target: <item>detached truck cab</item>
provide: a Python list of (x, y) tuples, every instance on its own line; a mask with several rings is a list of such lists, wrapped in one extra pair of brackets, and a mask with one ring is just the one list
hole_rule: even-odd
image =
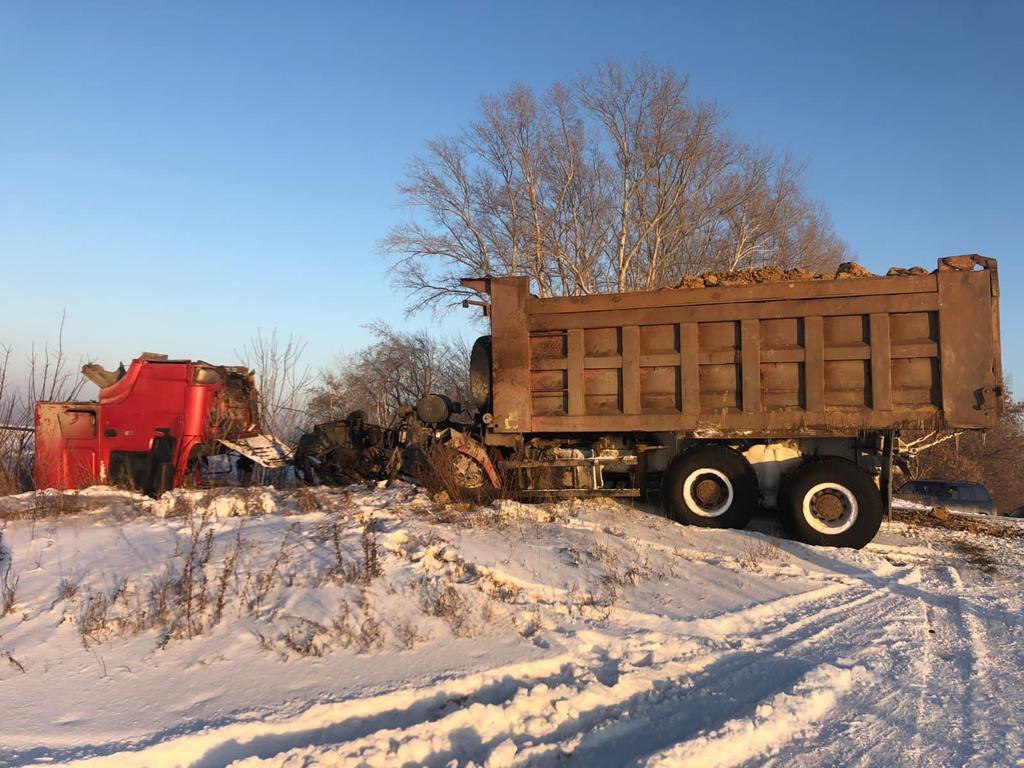
[(107, 371), (95, 365), (84, 366), (83, 374), (100, 387), (97, 402), (38, 402), (35, 411), (35, 483), (37, 488), (77, 489), (96, 483), (110, 483), (135, 488), (154, 497), (196, 475), (201, 458), (224, 448), (235, 450), (268, 467), (287, 463), (287, 454), (273, 437), (261, 435), (257, 394), (252, 374), (244, 367), (229, 367), (188, 360), (170, 360), (164, 355), (145, 354), (132, 361), (127, 370)]

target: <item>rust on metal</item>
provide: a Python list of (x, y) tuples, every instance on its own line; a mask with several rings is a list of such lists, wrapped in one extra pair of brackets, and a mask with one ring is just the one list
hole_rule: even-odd
[(531, 386), (530, 351), (530, 332), (528, 321), (529, 282), (527, 278), (504, 278), (488, 280), (492, 301), (492, 337), (494, 408), (496, 430), (500, 432), (521, 432), (529, 425), (531, 416), (530, 390)]

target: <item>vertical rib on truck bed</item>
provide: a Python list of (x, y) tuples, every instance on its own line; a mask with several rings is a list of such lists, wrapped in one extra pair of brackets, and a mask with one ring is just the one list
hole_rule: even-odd
[(490, 279), (494, 386), (494, 423), (497, 432), (595, 432), (684, 431), (711, 436), (849, 434), (865, 429), (920, 428), (981, 428), (993, 425), (1001, 408), (1001, 374), (998, 323), (998, 285), (995, 261), (977, 256), (940, 260), (937, 272), (927, 275), (818, 280), (549, 299), (531, 298), (526, 278)]

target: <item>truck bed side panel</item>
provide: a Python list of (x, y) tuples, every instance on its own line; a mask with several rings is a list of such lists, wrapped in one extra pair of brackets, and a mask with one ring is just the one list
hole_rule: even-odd
[(998, 415), (1000, 373), (995, 263), (985, 259), (988, 268), (973, 272), (942, 269), (930, 275), (780, 283), (550, 299), (530, 298), (525, 278), (491, 280), (496, 429), (505, 432), (685, 431), (710, 435), (852, 434), (862, 429), (990, 427)]

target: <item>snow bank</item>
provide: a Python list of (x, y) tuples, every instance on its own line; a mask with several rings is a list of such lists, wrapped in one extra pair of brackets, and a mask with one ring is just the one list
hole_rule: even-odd
[[(911, 733), (942, 762), (966, 762), (959, 743), (1022, 758), (1019, 738), (997, 722), (972, 741), (941, 726), (884, 717), (875, 705), (889, 696), (894, 712), (916, 711), (920, 659), (928, 658), (927, 696), (955, 723), (984, 703), (1019, 712), (1022, 639), (1020, 589), (1010, 589), (1024, 559), (1020, 541), (992, 542), (963, 533), (888, 524), (876, 544), (860, 552), (813, 548), (752, 533), (687, 528), (613, 501), (535, 505), (501, 502), (483, 509), (439, 508), (414, 486), (387, 488), (176, 491), (156, 501), (102, 487), (75, 494), (27, 494), (1, 499), (0, 597), (11, 596), (0, 622), (0, 704), (6, 712), (0, 763), (110, 766), (235, 765), (733, 765), (775, 758), (782, 764), (846, 764), (876, 749), (859, 724), (884, 721), (893, 762), (913, 762)], [(1006, 679), (991, 673), (965, 687), (960, 671), (994, 667), (996, 655), (1007, 661)]]

